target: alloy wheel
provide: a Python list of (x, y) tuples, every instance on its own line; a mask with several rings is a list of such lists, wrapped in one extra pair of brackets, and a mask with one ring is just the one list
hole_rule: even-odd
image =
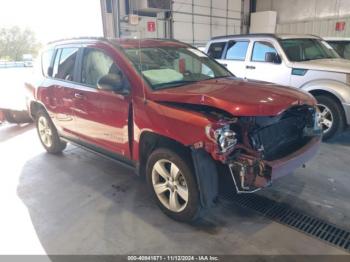
[(41, 116), (38, 120), (38, 129), (40, 138), (44, 145), (49, 148), (52, 146), (52, 131), (49, 124), (47, 119), (45, 117)]
[(334, 119), (332, 111), (326, 106), (322, 104), (318, 104), (317, 106), (318, 106), (320, 112), (319, 113), (319, 122), (322, 127), (323, 131), (324, 134), (330, 131), (333, 126)]
[(169, 210), (177, 213), (183, 211), (186, 207), (188, 202), (189, 196), (189, 192), (186, 180), (184, 176), (176, 165), (172, 162), (168, 160), (162, 159), (156, 162), (153, 167), (152, 172), (152, 182), (153, 188), (158, 198), (163, 205)]

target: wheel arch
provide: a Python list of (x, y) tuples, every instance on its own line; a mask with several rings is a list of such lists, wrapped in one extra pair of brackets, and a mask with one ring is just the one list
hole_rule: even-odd
[(30, 104), (29, 109), (29, 113), (32, 119), (35, 119), (37, 115), (37, 114), (40, 110), (44, 110), (47, 114), (48, 112), (45, 106), (41, 102), (37, 101), (31, 101)]
[(346, 121), (346, 116), (344, 108), (342, 104), (342, 102), (338, 96), (329, 91), (320, 89), (315, 89), (310, 91), (309, 91), (312, 95), (316, 97), (317, 96), (321, 95), (329, 97), (333, 99), (338, 105), (341, 111), (341, 119), (344, 124)]
[(171, 138), (149, 131), (145, 131), (140, 135), (139, 146), (139, 162), (138, 173), (142, 176), (146, 175), (145, 174), (147, 160), (151, 153), (157, 148), (163, 147), (172, 149), (179, 153), (185, 153), (190, 155), (190, 148), (175, 140)]
[(311, 93), (311, 94), (316, 93), (320, 93), (322, 92), (327, 95), (331, 95), (337, 99), (340, 103), (350, 103), (350, 97), (349, 86), (341, 82), (333, 80), (314, 80), (316, 81), (311, 81), (304, 84), (301, 88), (302, 89)]
[(205, 208), (209, 208), (213, 206), (218, 195), (218, 171), (215, 162), (207, 152), (203, 149), (196, 149), (186, 146), (175, 140), (149, 131), (146, 131), (141, 134), (139, 145), (139, 161), (138, 172), (141, 176), (145, 176), (147, 160), (151, 153), (158, 148), (163, 147), (171, 149), (183, 156), (190, 162), (190, 168), (194, 175), (199, 190), (201, 206)]

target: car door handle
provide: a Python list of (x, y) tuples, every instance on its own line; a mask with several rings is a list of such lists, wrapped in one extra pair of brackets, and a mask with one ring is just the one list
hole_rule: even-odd
[(228, 66), (228, 65), (224, 63), (221, 64), (226, 67)]
[(75, 92), (74, 97), (78, 99), (83, 99), (84, 97), (84, 95), (80, 93), (76, 93)]
[(246, 69), (250, 69), (253, 70), (257, 68), (254, 66), (248, 66), (247, 64)]

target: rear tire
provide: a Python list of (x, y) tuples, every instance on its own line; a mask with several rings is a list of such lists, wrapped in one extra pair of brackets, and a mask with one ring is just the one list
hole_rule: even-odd
[(36, 118), (36, 126), (39, 138), (43, 146), (46, 150), (48, 153), (55, 154), (59, 154), (65, 149), (67, 145), (66, 142), (65, 142), (61, 140), (55, 127), (50, 118), (46, 112), (41, 110), (37, 113)]
[(336, 133), (342, 129), (343, 125), (342, 111), (340, 106), (339, 105), (336, 100), (329, 96), (325, 95), (316, 95), (315, 98), (316, 98), (318, 102), (318, 106), (321, 112), (321, 124), (324, 131), (323, 132), (323, 140), (325, 141), (333, 137)]
[(152, 193), (154, 199), (162, 211), (172, 219), (183, 222), (192, 222), (198, 218), (201, 210), (199, 191), (195, 177), (190, 164), (186, 159), (171, 149), (160, 148), (152, 152), (148, 159), (146, 169), (146, 175), (147, 183)]

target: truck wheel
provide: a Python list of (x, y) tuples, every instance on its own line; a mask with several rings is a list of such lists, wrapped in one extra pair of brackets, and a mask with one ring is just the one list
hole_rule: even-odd
[(337, 132), (339, 130), (340, 130), (343, 124), (342, 121), (342, 114), (341, 109), (338, 103), (332, 98), (328, 96), (324, 95), (318, 95), (316, 96), (315, 96), (318, 102), (318, 107), (320, 111), (321, 116), (321, 120), (320, 122), (323, 129), (323, 140), (327, 140), (334, 136)]
[(14, 117), (14, 113), (13, 115), (12, 111), (7, 110), (5, 111), (4, 112), (5, 118), (8, 123), (11, 123), (16, 124), (15, 118)]
[(36, 121), (36, 125), (39, 138), (46, 151), (52, 154), (58, 154), (62, 152), (66, 147), (66, 143), (62, 141), (61, 140), (58, 135), (57, 131), (54, 125), (46, 112), (42, 111), (37, 112)]
[(154, 151), (150, 156), (147, 162), (146, 171), (146, 176), (147, 182), (152, 192), (152, 195), (162, 211), (171, 218), (183, 222), (190, 222), (199, 217), (200, 209), (201, 209), (198, 189), (196, 181), (190, 165), (187, 160), (171, 150), (161, 148)]

